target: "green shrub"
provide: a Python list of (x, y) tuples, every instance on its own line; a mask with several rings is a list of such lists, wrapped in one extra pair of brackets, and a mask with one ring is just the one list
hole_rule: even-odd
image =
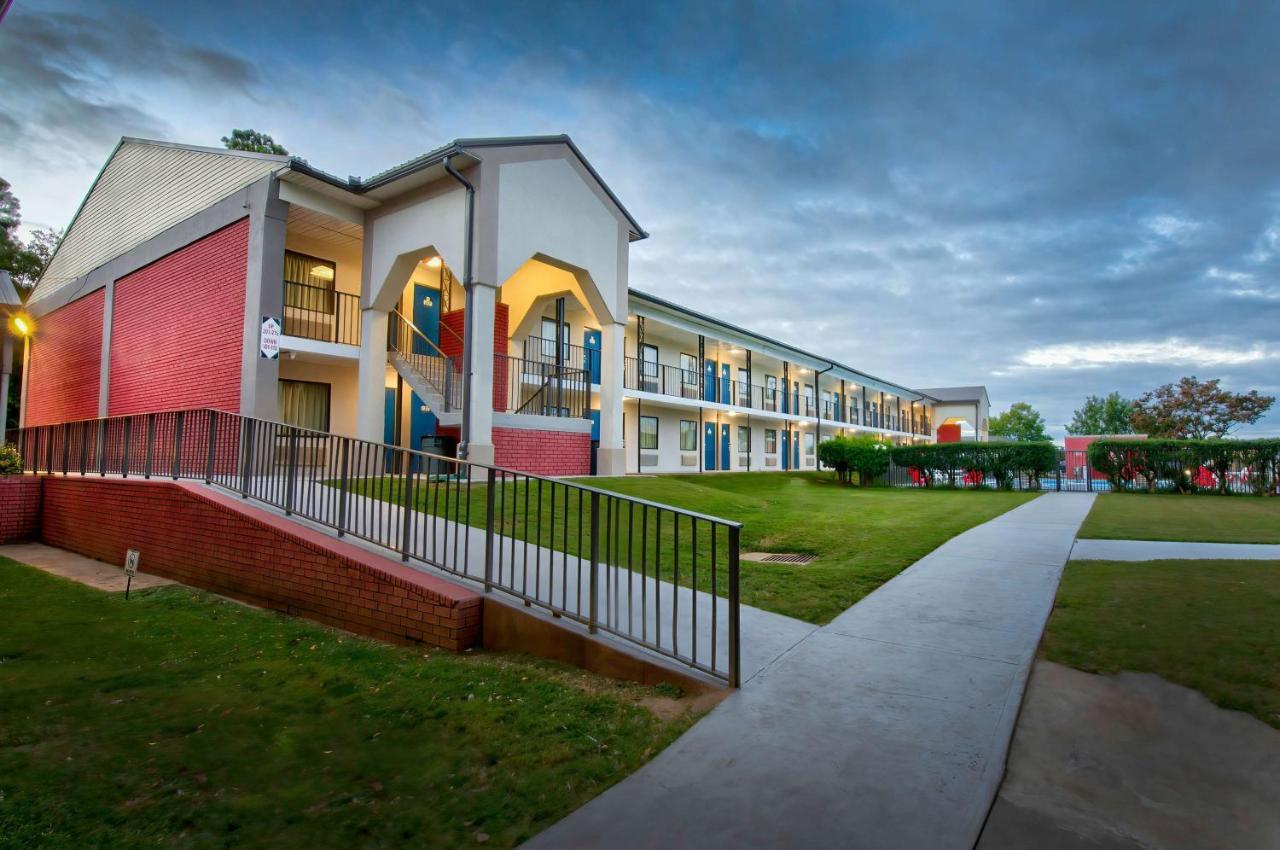
[(19, 474), (23, 473), (23, 466), (21, 457), (16, 446), (9, 444), (0, 445), (0, 475)]
[[(1280, 475), (1280, 439), (1235, 440), (1217, 439), (1195, 440), (1157, 439), (1139, 440), (1104, 439), (1095, 441), (1088, 448), (1089, 463), (1096, 470), (1106, 476), (1114, 490), (1170, 491), (1183, 494), (1210, 491), (1224, 494), (1246, 486), (1255, 494), (1275, 494)], [(1231, 486), (1233, 478), (1239, 484), (1235, 489)]]
[(993, 477), (1000, 488), (1011, 490), (1018, 476), (1027, 475), (1032, 489), (1039, 489), (1041, 476), (1053, 470), (1057, 463), (1057, 449), (1051, 442), (991, 441), (910, 445), (896, 446), (892, 452), (892, 460), (896, 466), (916, 469), (921, 473), (925, 486), (932, 486), (937, 478), (945, 476), (948, 487), (962, 484), (969, 473), (978, 473), (978, 480), (972, 486), (981, 487), (987, 476)]
[(817, 448), (818, 459), (824, 465), (834, 470), (842, 483), (850, 483), (855, 472), (858, 477), (859, 484), (865, 486), (888, 470), (890, 463), (890, 446), (871, 435), (849, 437), (839, 436), (822, 441)]

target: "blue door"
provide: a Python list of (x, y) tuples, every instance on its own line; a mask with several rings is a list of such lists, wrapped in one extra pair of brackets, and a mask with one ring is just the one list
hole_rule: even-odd
[(704, 360), (704, 400), (709, 401), (715, 401), (716, 379), (716, 365), (714, 361), (710, 360)]
[[(583, 367), (589, 371), (591, 384), (600, 384), (601, 366), (601, 331), (589, 329), (584, 331), (583, 344), (585, 361)], [(598, 439), (598, 436), (592, 438)]]
[(782, 449), (781, 453), (782, 467), (785, 471), (790, 468), (790, 431), (784, 428), (781, 433), (782, 439)]
[(730, 404), (732, 401), (731, 388), (730, 365), (726, 363), (721, 364), (720, 397), (719, 401), (724, 404)]
[[(415, 284), (412, 317), (413, 324), (420, 330), (425, 337), (438, 345), (439, 341), (440, 300), (438, 290), (421, 284)], [(413, 345), (413, 353), (430, 355), (436, 353), (426, 342), (415, 338)]]
[(798, 381), (793, 381), (793, 409), (796, 415), (808, 415), (807, 411), (803, 409), (800, 403), (800, 386)]
[(788, 413), (790, 409), (789, 406), (789, 394), (787, 382), (785, 379), (779, 381), (781, 389), (781, 413)]
[(792, 435), (793, 462), (792, 467), (794, 469), (800, 469), (800, 433), (796, 430)]
[(591, 435), (591, 440), (597, 443), (600, 439), (600, 411), (595, 409), (589, 410), (589, 416), (592, 422)]
[(832, 417), (837, 421), (843, 421), (843, 417), (842, 398), (840, 392), (833, 392), (833, 402)]
[(730, 424), (722, 424), (720, 428), (720, 469), (727, 470), (731, 469), (730, 456)]
[(704, 450), (704, 457), (705, 469), (710, 470), (716, 470), (716, 432), (714, 423), (705, 423)]

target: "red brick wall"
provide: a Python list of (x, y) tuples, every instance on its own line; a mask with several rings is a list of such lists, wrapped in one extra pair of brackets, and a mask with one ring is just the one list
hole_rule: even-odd
[(239, 411), (249, 221), (246, 217), (116, 281), (110, 350), (109, 411), (111, 415), (200, 407)]
[[(591, 439), (589, 431), (582, 433), (498, 427), (493, 427), (495, 453), (494, 465), (532, 474), (554, 476), (589, 475), (591, 463)], [(460, 429), (455, 426), (441, 426), (436, 430), (439, 435), (460, 439)]]
[(41, 492), (41, 479), (33, 476), (7, 475), (0, 475), (0, 544), (37, 538), (39, 529)]
[(426, 643), (458, 651), (480, 643), (482, 604), (478, 593), (428, 575), (201, 486), (186, 482), (46, 477), (44, 483), (40, 538), (45, 542), (114, 564), (122, 564), (128, 548), (140, 550), (140, 569), (254, 604), (389, 641)]
[(97, 417), (98, 413), (99, 375), (102, 342), (105, 290), (99, 289), (40, 318), (31, 348), (27, 395), (26, 424), (30, 426)]
[(537, 430), (495, 427), (493, 433), (495, 452), (495, 465), (534, 474), (557, 476), (590, 474), (591, 437), (589, 433)]
[[(499, 301), (495, 306), (494, 337), (494, 353), (504, 357), (495, 357), (493, 380), (493, 410), (498, 411), (506, 411), (508, 385), (508, 365), (505, 359), (509, 344), (509, 306)], [(444, 327), (440, 335), (440, 344), (441, 350), (446, 356), (462, 358), (462, 341), (464, 335), (465, 309), (459, 309), (443, 314), (440, 321)], [(446, 329), (451, 329), (454, 333), (449, 333)]]

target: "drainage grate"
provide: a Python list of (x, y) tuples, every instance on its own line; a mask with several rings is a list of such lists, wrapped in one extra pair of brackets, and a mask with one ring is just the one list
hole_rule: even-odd
[(803, 566), (811, 563), (816, 560), (816, 556), (805, 554), (787, 553), (742, 552), (740, 556), (741, 560), (754, 562), (787, 564)]
[(764, 561), (770, 563), (783, 563), (799, 565), (805, 565), (815, 560), (815, 556), (799, 554), (781, 554), (775, 553), (766, 557)]

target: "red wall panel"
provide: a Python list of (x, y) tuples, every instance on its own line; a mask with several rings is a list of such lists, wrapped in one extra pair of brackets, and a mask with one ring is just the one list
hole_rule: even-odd
[(110, 350), (109, 411), (111, 415), (200, 407), (239, 412), (249, 221), (246, 217), (116, 281)]
[(98, 413), (99, 377), (103, 327), (104, 290), (100, 289), (40, 318), (31, 347), (27, 395), (26, 424), (30, 426), (97, 417)]

